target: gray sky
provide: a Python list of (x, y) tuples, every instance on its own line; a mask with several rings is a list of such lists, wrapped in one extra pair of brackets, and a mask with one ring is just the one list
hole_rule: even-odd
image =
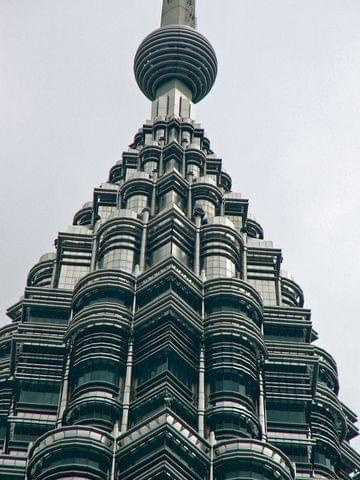
[[(359, 333), (358, 305), (360, 260), (360, 193), (360, 1), (354, 0), (198, 0), (198, 29), (210, 39), (218, 55), (219, 75), (213, 90), (197, 109), (197, 118), (206, 129), (216, 153), (223, 158), (225, 168), (233, 177), (233, 189), (250, 198), (250, 209), (264, 228), (266, 237), (284, 250), (283, 268), (291, 272), (305, 291), (306, 306), (312, 308), (314, 328), (321, 334), (319, 343), (337, 359), (340, 375), (340, 398), (360, 414)], [(15, 302), (22, 293), (27, 272), (41, 254), (50, 251), (58, 231), (68, 227), (75, 212), (92, 197), (92, 188), (106, 179), (110, 168), (126, 149), (136, 131), (150, 114), (150, 105), (137, 88), (132, 71), (133, 56), (142, 38), (159, 24), (161, 0), (0, 0), (0, 129), (1, 225), (0, 248), (1, 322), (6, 323), (5, 308)]]

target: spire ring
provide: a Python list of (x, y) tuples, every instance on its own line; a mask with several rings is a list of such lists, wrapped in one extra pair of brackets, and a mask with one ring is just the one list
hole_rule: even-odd
[(166, 82), (173, 79), (178, 79), (188, 86), (192, 93), (192, 102), (197, 103), (209, 93), (215, 81), (217, 73), (217, 61), (215, 52), (208, 40), (202, 35), (190, 27), (179, 25), (170, 25), (156, 30), (146, 37), (140, 45), (135, 56), (134, 65), (134, 73), (139, 87), (146, 97), (152, 100), (156, 100), (156, 93), (159, 87)]

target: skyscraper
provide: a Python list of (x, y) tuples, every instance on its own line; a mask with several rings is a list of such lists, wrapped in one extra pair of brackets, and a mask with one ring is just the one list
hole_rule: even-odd
[(13, 323), (2, 329), (2, 453), (0, 475), (9, 478), (44, 479), (148, 479), (338, 478), (347, 478), (359, 465), (359, 458), (347, 441), (356, 434), (354, 414), (339, 402), (336, 366), (331, 356), (311, 343), (316, 339), (308, 310), (304, 309), (302, 289), (280, 269), (282, 253), (264, 238), (262, 227), (248, 215), (248, 201), (231, 191), (231, 180), (194, 117), (194, 105), (209, 92), (215, 80), (217, 67), (215, 54), (209, 42), (195, 30), (195, 3), (188, 0), (165, 0), (161, 26), (141, 43), (135, 58), (135, 76), (142, 91), (152, 102), (151, 120), (141, 128), (121, 162), (111, 168), (108, 182), (95, 189), (93, 201), (75, 214), (72, 228), (58, 236), (56, 254), (45, 254), (29, 273), (24, 298), (8, 310)]

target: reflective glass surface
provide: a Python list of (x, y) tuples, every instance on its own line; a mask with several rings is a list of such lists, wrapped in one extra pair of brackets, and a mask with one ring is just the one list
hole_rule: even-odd
[(236, 228), (237, 231), (240, 231), (243, 225), (242, 218), (240, 215), (226, 215), (226, 219), (227, 218), (232, 221), (232, 222)]
[(112, 385), (117, 386), (119, 379), (119, 371), (117, 365), (113, 362), (103, 359), (95, 359), (88, 362), (78, 370), (73, 380), (74, 387), (82, 385), (89, 382), (104, 382), (114, 384)]
[(116, 207), (114, 206), (100, 205), (98, 209), (98, 213), (101, 219), (105, 219), (106, 218), (116, 210)]
[(191, 388), (194, 381), (194, 372), (184, 360), (179, 356), (173, 353), (168, 355), (164, 353), (158, 356), (153, 357), (144, 364), (138, 367), (138, 384), (140, 385), (151, 379), (156, 377), (164, 372), (169, 371), (175, 375), (181, 382), (189, 388)]
[(179, 207), (179, 208), (183, 210), (184, 206), (184, 202), (183, 198), (178, 192), (171, 190), (161, 195), (159, 199), (159, 211), (161, 211), (165, 209), (171, 208), (175, 205)]
[(194, 179), (200, 177), (200, 167), (198, 165), (194, 164), (188, 164), (187, 167), (187, 174), (192, 173)]
[(147, 195), (134, 195), (130, 197), (129, 197), (126, 203), (126, 208), (136, 211), (137, 213), (141, 213), (144, 208), (147, 207), (148, 203), (148, 199)]
[(268, 421), (274, 422), (287, 423), (298, 423), (302, 424), (306, 423), (305, 408), (304, 404), (293, 404), (285, 402), (278, 402), (276, 403), (268, 402), (267, 407), (267, 413)]
[(314, 462), (318, 464), (323, 465), (332, 470), (333, 470), (333, 464), (330, 458), (329, 454), (321, 453), (323, 452), (316, 451), (315, 454)]
[(146, 161), (144, 164), (143, 169), (144, 167), (144, 171), (150, 175), (152, 175), (154, 170), (157, 170), (157, 162), (155, 161)]
[(204, 199), (197, 199), (194, 206), (203, 209), (207, 217), (214, 217), (216, 213), (215, 204), (212, 202), (208, 200)]
[[(214, 426), (215, 433), (218, 435), (231, 433), (233, 435), (235, 431), (241, 437), (249, 437), (249, 433), (244, 425), (243, 416), (238, 414), (230, 415), (225, 413), (221, 413), (215, 417)], [(241, 479), (244, 477), (240, 477)]]
[(58, 284), (59, 288), (69, 289), (73, 289), (75, 285), (78, 281), (81, 278), (89, 272), (89, 266), (74, 265), (70, 265), (64, 264), (66, 265), (62, 265)]
[(181, 165), (179, 161), (175, 158), (171, 158), (165, 162), (165, 170), (166, 172), (170, 171), (174, 169), (180, 172), (181, 170)]
[(228, 258), (222, 256), (218, 256), (214, 255), (212, 256), (208, 256), (204, 258), (203, 263), (203, 267), (205, 271), (206, 277), (207, 279), (218, 278), (231, 278), (236, 276), (236, 268), (234, 262)]
[(121, 249), (115, 249), (108, 252), (103, 256), (100, 262), (100, 268), (105, 269), (117, 269), (131, 273), (134, 267), (134, 261), (135, 255), (133, 250), (123, 248)]
[(251, 397), (249, 386), (247, 389), (247, 383), (244, 377), (238, 371), (229, 369), (225, 369), (217, 372), (211, 382), (211, 392), (233, 392), (242, 394)]
[(261, 295), (265, 305), (275, 306), (277, 305), (276, 292), (275, 282), (270, 280), (261, 280), (255, 279), (257, 280), (249, 280), (249, 284), (250, 282), (257, 290)]
[(24, 403), (36, 404), (57, 405), (59, 396), (60, 385), (47, 382), (40, 382), (32, 381), (30, 382), (22, 382), (19, 397), (19, 402)]
[(44, 426), (33, 424), (23, 423), (15, 425), (13, 440), (17, 441), (26, 442), (30, 442), (35, 440), (46, 432), (51, 429), (51, 426)]
[(167, 258), (173, 256), (182, 262), (187, 265), (189, 264), (189, 258), (187, 253), (180, 247), (176, 243), (172, 242), (169, 242), (152, 251), (150, 258), (150, 266), (161, 262)]

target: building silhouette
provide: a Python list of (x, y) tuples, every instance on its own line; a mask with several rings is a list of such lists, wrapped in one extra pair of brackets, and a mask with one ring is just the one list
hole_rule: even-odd
[(93, 199), (75, 214), (72, 227), (58, 235), (55, 253), (44, 254), (29, 273), (23, 298), (7, 310), (12, 322), (1, 329), (0, 426), (0, 479), (19, 480), (144, 480), (341, 479), (355, 478), (360, 468), (360, 458), (348, 442), (357, 434), (355, 414), (339, 401), (336, 363), (328, 353), (312, 343), (317, 339), (301, 288), (281, 268), (282, 252), (265, 239), (261, 225), (248, 214), (248, 200), (231, 191), (231, 179), (194, 116), (194, 105), (210, 92), (217, 74), (216, 54), (207, 39), (195, 29), (195, 0), (164, 0), (160, 27), (144, 39), (135, 55), (134, 70), (139, 89), (152, 101), (151, 119), (138, 131), (130, 147), (110, 170), (108, 182), (94, 189)]

